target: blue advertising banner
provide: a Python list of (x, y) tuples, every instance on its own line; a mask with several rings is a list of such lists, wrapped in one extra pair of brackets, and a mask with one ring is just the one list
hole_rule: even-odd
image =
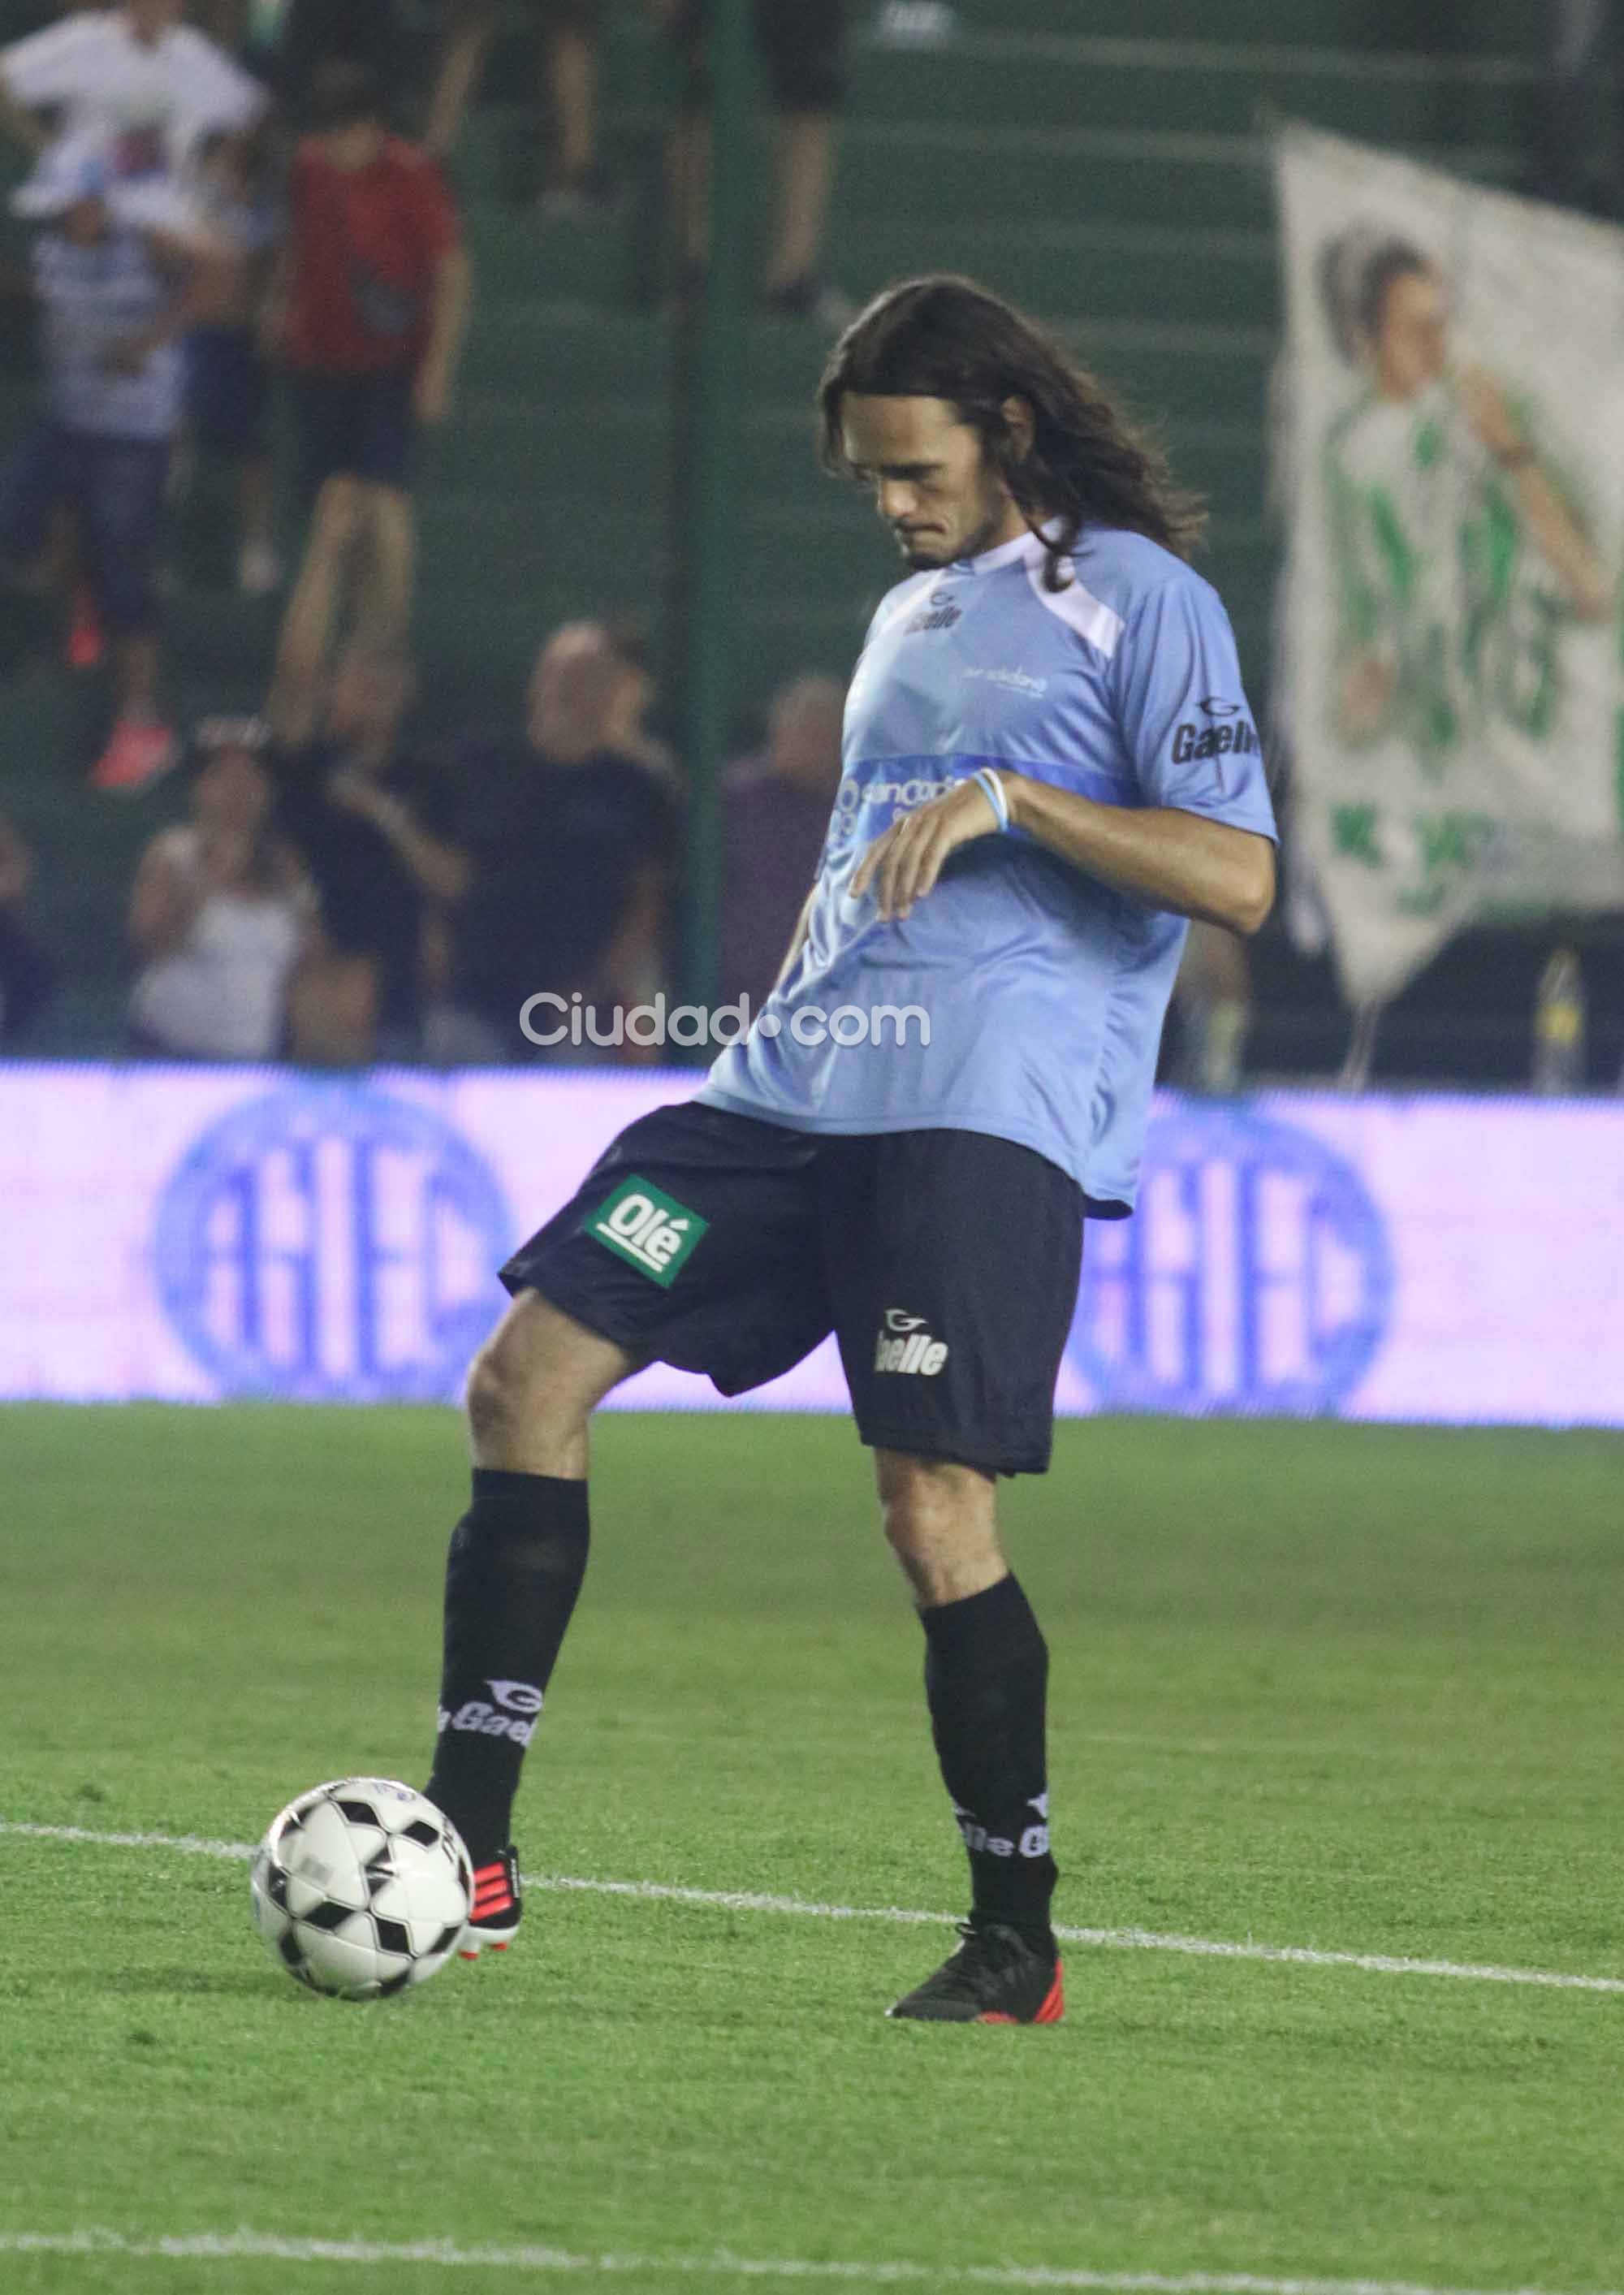
[[(333, 1080), (285, 1070), (16, 1066), (0, 1068), (0, 1397), (77, 1400), (273, 1398), (349, 1403), (455, 1401), (469, 1358), (505, 1303), (494, 1270), (512, 1246), (560, 1205), (608, 1139), (638, 1115), (694, 1089), (693, 1074), (388, 1072)], [(1608, 1104), (1289, 1095), (1233, 1103), (1159, 1099), (1135, 1219), (1089, 1225), (1080, 1302), (1058, 1386), (1061, 1409), (1624, 1425), (1624, 1108)], [(846, 1396), (831, 1344), (745, 1407), (838, 1410)], [(656, 1365), (616, 1398), (631, 1408), (718, 1408), (707, 1382)]]

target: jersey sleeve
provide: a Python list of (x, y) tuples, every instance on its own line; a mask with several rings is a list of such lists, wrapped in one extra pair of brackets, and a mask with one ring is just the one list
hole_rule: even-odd
[(77, 94), (86, 78), (85, 19), (77, 15), (0, 48), (0, 74), (14, 101), (27, 110), (62, 102)]
[(1114, 685), (1120, 730), (1144, 804), (1188, 812), (1277, 839), (1277, 835), (1255, 723), (1243, 687), (1233, 633), (1222, 604), (1209, 586), (1191, 577), (1167, 582), (1141, 601), (1126, 623), (1115, 656)]

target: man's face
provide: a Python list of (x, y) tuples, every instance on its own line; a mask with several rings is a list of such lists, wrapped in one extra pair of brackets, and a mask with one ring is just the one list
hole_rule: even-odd
[(1441, 377), (1447, 363), (1448, 312), (1442, 284), (1434, 272), (1404, 272), (1393, 280), (1383, 296), (1375, 346), (1378, 382), (1384, 396), (1400, 400), (1415, 397)]
[(951, 403), (939, 398), (848, 393), (841, 404), (844, 453), (855, 476), (872, 486), (878, 513), (891, 529), (910, 567), (920, 569), (941, 567), (977, 554), (1024, 533), (1024, 521), (995, 470), (988, 463), (979, 433), (959, 420)]

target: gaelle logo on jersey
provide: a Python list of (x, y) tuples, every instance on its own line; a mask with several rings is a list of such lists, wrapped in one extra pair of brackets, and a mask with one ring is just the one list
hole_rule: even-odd
[(953, 603), (951, 591), (937, 590), (931, 592), (925, 606), (904, 625), (904, 634), (951, 628), (962, 617), (962, 609)]
[(1261, 746), (1253, 724), (1240, 716), (1238, 706), (1202, 701), (1198, 706), (1211, 716), (1228, 712), (1229, 721), (1202, 727), (1189, 720), (1178, 724), (1171, 749), (1172, 762), (1184, 763), (1230, 754), (1245, 755), (1256, 753)]

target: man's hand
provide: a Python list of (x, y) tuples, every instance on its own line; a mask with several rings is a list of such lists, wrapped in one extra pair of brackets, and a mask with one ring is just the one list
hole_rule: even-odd
[(945, 795), (897, 818), (864, 855), (848, 889), (854, 899), (874, 886), (881, 920), (905, 920), (915, 903), (932, 891), (950, 854), (965, 844), (1000, 831), (1001, 826), (991, 799), (975, 780), (967, 780)]

